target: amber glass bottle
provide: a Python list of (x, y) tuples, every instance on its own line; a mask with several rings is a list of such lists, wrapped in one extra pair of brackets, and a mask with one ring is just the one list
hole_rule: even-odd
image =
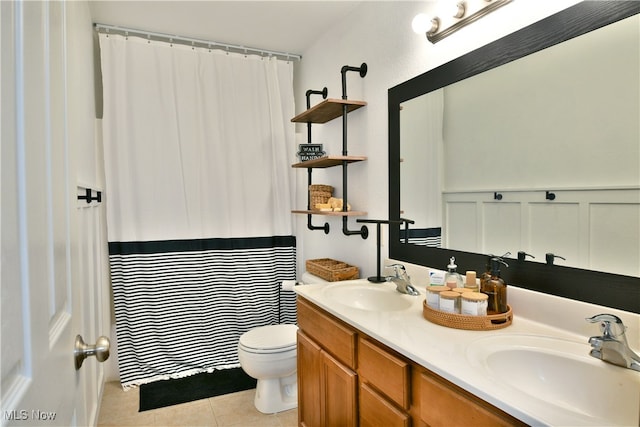
[(481, 273), (479, 278), (480, 284), (480, 289), (482, 289), (483, 284), (486, 280), (490, 280), (491, 276), (491, 270), (492, 260), (496, 257), (493, 255), (488, 255), (486, 259), (485, 270), (485, 271)]
[(508, 267), (508, 264), (499, 258), (496, 257), (491, 259), (491, 271), (489, 277), (484, 275), (481, 280), (481, 292), (488, 296), (487, 314), (489, 315), (505, 313), (508, 311), (507, 302), (507, 286), (503, 279), (500, 276), (500, 264)]

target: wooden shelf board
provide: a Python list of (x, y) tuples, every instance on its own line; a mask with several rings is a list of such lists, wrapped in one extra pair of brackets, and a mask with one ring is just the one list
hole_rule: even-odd
[(346, 160), (348, 164), (351, 163), (368, 160), (366, 156), (325, 156), (319, 158), (306, 161), (298, 163), (292, 165), (293, 168), (325, 168), (342, 165), (342, 162)]
[(347, 104), (348, 108), (347, 111), (350, 112), (365, 106), (368, 104), (364, 101), (333, 99), (329, 98), (319, 103), (290, 120), (293, 122), (300, 123), (325, 123), (343, 115), (343, 106)]
[(295, 214), (310, 214), (314, 215), (337, 216), (366, 216), (368, 212), (360, 211), (350, 211), (346, 212), (340, 211), (330, 211), (308, 210), (292, 210), (291, 212)]

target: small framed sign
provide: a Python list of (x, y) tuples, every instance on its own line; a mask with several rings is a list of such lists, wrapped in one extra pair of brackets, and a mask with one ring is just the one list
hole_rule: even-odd
[(323, 144), (312, 144), (306, 143), (304, 144), (299, 144), (299, 150), (297, 154), (301, 162), (311, 160), (325, 156), (327, 154), (323, 150)]

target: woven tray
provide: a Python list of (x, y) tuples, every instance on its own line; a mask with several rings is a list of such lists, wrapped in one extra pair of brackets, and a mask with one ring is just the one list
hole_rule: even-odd
[(423, 314), (424, 318), (433, 323), (452, 328), (468, 330), (492, 330), (504, 328), (512, 324), (513, 316), (512, 308), (508, 305), (508, 311), (502, 314), (482, 316), (472, 316), (445, 312), (433, 309), (426, 304), (426, 300), (423, 303)]
[(306, 260), (306, 270), (310, 273), (322, 278), (323, 279), (330, 282), (357, 279), (359, 278), (359, 268), (346, 263), (328, 258), (323, 259)]

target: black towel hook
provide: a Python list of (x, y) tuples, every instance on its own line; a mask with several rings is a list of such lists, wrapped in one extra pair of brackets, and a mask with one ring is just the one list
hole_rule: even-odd
[(85, 200), (88, 204), (95, 200), (99, 203), (102, 201), (101, 192), (102, 191), (96, 191), (96, 195), (94, 198), (92, 195), (92, 191), (89, 187), (85, 189), (85, 194), (83, 195), (78, 195), (77, 198), (79, 200)]

